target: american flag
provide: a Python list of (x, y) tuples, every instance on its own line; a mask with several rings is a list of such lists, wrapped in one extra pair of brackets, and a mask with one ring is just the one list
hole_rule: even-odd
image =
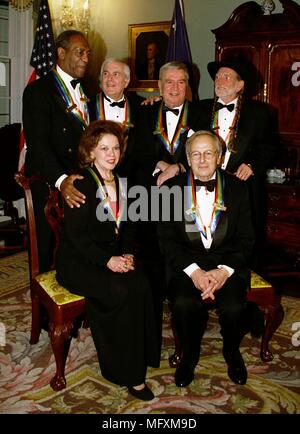
[(193, 82), (192, 63), (192, 59), (186, 26), (184, 18), (183, 0), (175, 0), (175, 4), (174, 9), (170, 31), (166, 57), (166, 62), (175, 61), (179, 61), (185, 63), (188, 67), (190, 79), (190, 85), (193, 95), (193, 99), (196, 100), (198, 99), (198, 94), (196, 90)]
[[(30, 62), (30, 65), (34, 68), (28, 80), (28, 84), (40, 77), (47, 74), (55, 65), (56, 61), (56, 55), (55, 44), (52, 27), (51, 17), (48, 0), (41, 0), (39, 10), (34, 44)], [(18, 170), (22, 172), (24, 171), (24, 166), (26, 150), (25, 138), (22, 129), (20, 137)]]

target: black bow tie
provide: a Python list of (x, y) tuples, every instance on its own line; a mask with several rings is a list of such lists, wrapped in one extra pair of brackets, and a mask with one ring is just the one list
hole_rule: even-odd
[(170, 111), (173, 112), (177, 117), (179, 113), (179, 109), (174, 109), (170, 108), (165, 105), (163, 107), (163, 112), (166, 113), (168, 111)]
[(112, 102), (110, 105), (111, 107), (115, 107), (116, 106), (120, 108), (124, 108), (125, 104), (125, 100), (121, 100), (123, 101), (116, 102)]
[(217, 102), (215, 107), (216, 111), (217, 111), (223, 108), (227, 108), (231, 113), (234, 110), (235, 104), (233, 103), (226, 105), (223, 104), (219, 102)]
[(105, 100), (106, 99), (109, 102), (111, 107), (113, 107), (117, 106), (121, 108), (124, 108), (125, 104), (125, 99), (121, 100), (123, 101), (116, 102), (112, 102), (103, 92), (103, 96)]
[(215, 189), (216, 183), (216, 179), (212, 179), (208, 181), (202, 181), (198, 179), (194, 179), (194, 182), (195, 186), (205, 186), (207, 190), (211, 192)]
[(81, 83), (81, 80), (79, 79), (72, 79), (74, 80), (70, 80), (72, 81), (70, 82), (73, 88), (74, 88), (74, 90), (78, 83)]

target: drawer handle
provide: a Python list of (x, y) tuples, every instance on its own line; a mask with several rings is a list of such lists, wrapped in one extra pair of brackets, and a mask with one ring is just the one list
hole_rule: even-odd
[(280, 210), (276, 208), (270, 208), (268, 211), (268, 215), (270, 216), (274, 216), (278, 217), (280, 214)]
[(279, 228), (277, 227), (271, 226), (273, 227), (267, 226), (267, 232), (270, 233), (277, 233), (279, 232)]
[(270, 200), (274, 200), (275, 201), (276, 200), (277, 202), (280, 198), (280, 195), (272, 193), (271, 193), (269, 197), (270, 197)]

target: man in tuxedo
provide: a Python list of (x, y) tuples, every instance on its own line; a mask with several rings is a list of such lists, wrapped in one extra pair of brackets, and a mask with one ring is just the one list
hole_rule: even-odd
[[(178, 62), (170, 62), (163, 65), (160, 69), (159, 79), (158, 83), (162, 100), (155, 102), (151, 105), (141, 106), (140, 115), (135, 137), (135, 183), (145, 187), (150, 195), (150, 188), (159, 187), (168, 179), (183, 171), (188, 167), (185, 152), (185, 143), (189, 134), (198, 129), (199, 119), (201, 115), (200, 109), (186, 99), (189, 75), (185, 64)], [(151, 221), (150, 210), (153, 204), (149, 198), (149, 212), (148, 221), (140, 223), (139, 237), (141, 249), (141, 257), (153, 291), (158, 321), (158, 330), (161, 326), (162, 302), (165, 297), (165, 263), (160, 251), (157, 235), (157, 222)]]
[(201, 111), (198, 106), (186, 99), (189, 76), (187, 68), (183, 63), (174, 61), (164, 64), (160, 69), (158, 85), (160, 92), (162, 98), (151, 105), (141, 106), (139, 123), (137, 129), (135, 143), (135, 152), (137, 164), (137, 179), (141, 185), (150, 186), (155, 184), (159, 186), (169, 178), (174, 176), (187, 167), (187, 163), (184, 146), (189, 133), (190, 134), (201, 126)]
[(215, 300), (223, 339), (223, 355), (228, 366), (228, 375), (235, 384), (245, 384), (247, 380), (247, 371), (239, 348), (242, 338), (247, 331), (246, 295), (250, 280), (249, 262), (254, 240), (247, 186), (236, 177), (218, 168), (222, 158), (222, 146), (218, 137), (211, 132), (202, 130), (193, 134), (186, 143), (186, 153), (190, 170), (168, 181), (167, 186), (180, 188), (182, 201), (176, 195), (171, 207), (171, 218), (167, 221), (160, 221), (158, 231), (160, 242), (167, 261), (169, 281), (168, 286), (168, 296), (170, 301), (174, 323), (182, 350), (182, 357), (175, 374), (176, 386), (187, 387), (194, 378), (194, 369), (199, 359), (201, 339), (205, 330), (208, 317), (207, 301)]
[[(67, 30), (58, 36), (56, 41), (57, 59), (57, 66), (45, 76), (28, 85), (24, 90), (23, 99), (23, 123), (27, 149), (25, 165), (25, 175), (40, 175), (47, 183), (58, 188), (69, 206), (79, 206), (84, 202), (85, 196), (75, 188), (72, 182), (81, 175), (76, 174), (77, 168), (77, 151), (81, 135), (89, 122), (88, 100), (84, 92), (81, 81), (84, 76), (89, 61), (90, 51), (89, 44), (81, 32), (74, 30)], [(41, 182), (33, 184), (32, 189), (38, 236), (40, 267), (43, 271), (48, 269), (52, 259), (50, 254), (52, 241), (52, 235), (51, 230), (45, 219), (44, 212), (44, 206), (48, 193), (47, 184)]]
[(133, 153), (133, 140), (134, 130), (136, 126), (138, 115), (143, 98), (133, 93), (125, 93), (130, 81), (130, 68), (126, 63), (120, 60), (112, 58), (106, 58), (102, 64), (100, 74), (100, 83), (102, 91), (96, 95), (96, 100), (94, 108), (96, 109), (95, 118), (99, 120), (110, 120), (120, 123), (127, 136), (127, 148), (122, 160), (119, 165), (118, 170), (119, 174), (123, 176), (130, 176), (134, 168)]
[(265, 236), (265, 222), (266, 206), (265, 193), (266, 171), (270, 166), (275, 153), (274, 140), (274, 132), (275, 128), (272, 124), (272, 119), (270, 109), (267, 104), (249, 99), (252, 88), (252, 81), (257, 73), (252, 65), (244, 59), (236, 57), (225, 61), (210, 62), (207, 67), (210, 75), (214, 81), (215, 99), (203, 100), (199, 103), (203, 113), (201, 128), (213, 130), (223, 140), (225, 151), (221, 167), (247, 183), (249, 190), (251, 204), (252, 216), (256, 239), (256, 252), (252, 266), (259, 272), (259, 260), (257, 255)]

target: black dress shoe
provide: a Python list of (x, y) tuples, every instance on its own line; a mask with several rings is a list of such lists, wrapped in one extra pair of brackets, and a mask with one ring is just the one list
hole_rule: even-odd
[(242, 385), (246, 384), (247, 380), (247, 370), (240, 352), (236, 352), (233, 357), (231, 357), (230, 361), (227, 361), (228, 369), (228, 375), (229, 377), (235, 384)]
[(175, 375), (175, 382), (176, 386), (181, 387), (185, 387), (187, 386), (193, 381), (194, 377), (194, 367), (190, 365), (181, 363), (180, 364), (176, 370)]
[(143, 389), (139, 390), (135, 389), (132, 386), (128, 387), (128, 392), (133, 396), (138, 399), (145, 401), (149, 401), (153, 399), (154, 399), (154, 395), (147, 385), (145, 385)]

